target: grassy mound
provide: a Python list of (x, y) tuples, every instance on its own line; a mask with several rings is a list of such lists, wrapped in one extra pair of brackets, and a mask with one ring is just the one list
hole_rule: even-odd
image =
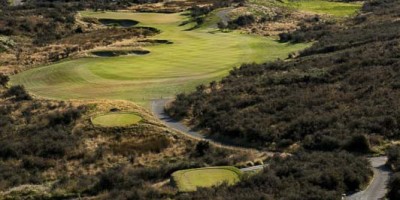
[(195, 191), (199, 187), (209, 187), (213, 186), (218, 185), (225, 182), (232, 185), (239, 181), (242, 173), (240, 170), (234, 167), (227, 166), (225, 167), (218, 167), (200, 168), (184, 170), (177, 171), (172, 174), (172, 180), (176, 185), (181, 192), (186, 192)]
[(116, 127), (127, 126), (136, 124), (141, 121), (141, 117), (133, 113), (110, 113), (102, 115), (96, 117), (92, 119), (92, 124), (97, 125), (105, 127)]

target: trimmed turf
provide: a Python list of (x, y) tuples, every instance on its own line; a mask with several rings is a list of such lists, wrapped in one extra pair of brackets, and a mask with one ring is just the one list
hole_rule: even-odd
[(92, 123), (95, 125), (106, 127), (115, 127), (128, 126), (136, 124), (141, 121), (141, 117), (133, 113), (109, 113), (107, 114), (101, 115), (96, 117), (92, 119)]
[(356, 13), (362, 6), (362, 4), (358, 2), (356, 3), (351, 3), (337, 2), (325, 0), (303, 0), (295, 1), (285, 0), (285, 4), (289, 6), (297, 9), (316, 13), (321, 14), (326, 14), (335, 16), (340, 17), (344, 17), (352, 15)]
[(213, 186), (218, 185), (225, 182), (231, 185), (237, 183), (240, 179), (242, 173), (239, 169), (229, 166), (224, 167), (218, 167), (200, 168), (184, 170), (177, 171), (172, 174), (172, 180), (178, 188), (180, 192), (186, 192), (195, 191), (199, 187), (209, 187)]
[(163, 44), (146, 47), (151, 53), (146, 55), (138, 56), (127, 56), (104, 58), (84, 58), (72, 60), (30, 70), (11, 77), (11, 84), (23, 84), (32, 93), (41, 97), (66, 100), (71, 99), (120, 99), (133, 101), (147, 107), (150, 99), (164, 97), (171, 97), (180, 92), (193, 90), (196, 85), (216, 80), (226, 75), (230, 69), (243, 63), (250, 62), (255, 62), (259, 63), (280, 58), (286, 58), (289, 53), (303, 49), (310, 44), (286, 44), (277, 42), (275, 38), (268, 38), (241, 34), (236, 32), (228, 33), (210, 33), (211, 28), (204, 28), (191, 31), (184, 31), (193, 25), (179, 26), (187, 18), (180, 13), (171, 14), (151, 13), (107, 12), (93, 12), (87, 11), (81, 13), (81, 16), (111, 19), (129, 19), (141, 22), (137, 26), (148, 26), (160, 29), (162, 33), (149, 39), (169, 40), (173, 44)]

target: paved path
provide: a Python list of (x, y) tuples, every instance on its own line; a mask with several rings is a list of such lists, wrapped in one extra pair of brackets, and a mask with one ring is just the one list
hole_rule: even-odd
[(207, 138), (203, 135), (197, 132), (192, 130), (188, 127), (180, 122), (171, 118), (164, 112), (164, 108), (167, 102), (171, 100), (172, 99), (158, 99), (156, 100), (152, 100), (151, 108), (154, 115), (162, 121), (169, 127), (173, 129), (177, 130), (190, 136), (202, 140)]
[(245, 168), (241, 168), (240, 171), (245, 172), (256, 171), (265, 169), (263, 168), (267, 166), (268, 165), (258, 165), (254, 166)]
[(387, 187), (386, 189), (390, 176), (390, 170), (385, 164), (387, 160), (387, 157), (383, 156), (381, 157), (375, 157), (369, 158), (371, 164), (373, 168), (374, 176), (372, 181), (370, 185), (368, 186), (366, 190), (352, 194), (346, 197), (345, 199), (348, 200), (376, 200), (383, 199), (385, 196), (387, 192)]

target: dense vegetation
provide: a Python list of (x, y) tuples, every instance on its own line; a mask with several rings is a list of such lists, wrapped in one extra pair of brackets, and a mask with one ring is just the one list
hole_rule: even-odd
[(60, 5), (56, 5), (49, 7), (38, 7), (40, 8), (26, 6), (25, 8), (10, 8), (0, 13), (0, 35), (10, 36), (15, 35), (26, 36), (34, 38), (34, 44), (44, 44), (77, 32), (79, 27), (75, 27), (75, 12), (76, 8)]
[[(279, 61), (261, 64), (245, 64), (238, 68), (231, 71), (229, 76), (218, 82), (213, 82), (208, 86), (200, 85), (195, 92), (188, 94), (179, 94), (176, 99), (167, 110), (170, 115), (178, 119), (190, 118), (195, 126), (199, 128), (208, 128), (214, 137), (232, 138), (241, 142), (256, 146), (276, 144), (286, 146), (297, 142), (301, 142), (313, 150), (331, 150), (345, 148), (350, 142), (354, 142), (354, 137), (360, 139), (360, 143), (381, 137), (394, 139), (399, 137), (399, 110), (395, 109), (399, 104), (399, 68), (400, 60), (398, 56), (400, 52), (400, 22), (392, 19), (398, 18), (399, 1), (395, 0), (371, 1), (364, 6), (363, 11), (369, 14), (362, 14), (357, 18), (365, 18), (364, 22), (357, 21), (352, 23), (352, 28), (329, 32), (310, 48), (301, 52), (300, 57), (289, 62)], [(369, 139), (364, 141), (365, 135)]]
[(308, 18), (299, 23), (299, 28), (291, 32), (283, 32), (279, 34), (280, 42), (289, 42), (294, 43), (305, 42), (309, 42), (317, 40), (332, 32), (341, 28), (337, 23), (331, 20), (324, 20), (320, 18), (322, 17), (317, 16), (313, 16), (315, 17)]
[(79, 144), (79, 136), (71, 134), (72, 126), (77, 119), (85, 112), (86, 107), (75, 107), (62, 102), (57, 103), (53, 102), (44, 102), (33, 100), (26, 92), (22, 86), (14, 86), (1, 93), (2, 97), (8, 100), (2, 99), (0, 109), (0, 181), (0, 190), (27, 183), (38, 184), (45, 180), (41, 172), (56, 167), (59, 160), (66, 159), (73, 157), (78, 153), (75, 149)]
[(389, 149), (387, 153), (388, 158), (388, 162), (387, 163), (392, 170), (393, 170), (394, 174), (393, 174), (389, 183), (389, 191), (387, 197), (391, 200), (400, 199), (400, 146), (394, 146)]

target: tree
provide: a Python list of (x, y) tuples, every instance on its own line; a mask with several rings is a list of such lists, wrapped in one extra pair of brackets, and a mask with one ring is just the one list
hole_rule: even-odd
[(0, 9), (3, 9), (8, 7), (9, 5), (9, 4), (8, 0), (0, 0)]
[(368, 138), (364, 135), (354, 135), (346, 145), (345, 149), (352, 152), (364, 153), (368, 153), (371, 152), (370, 144)]
[(395, 200), (400, 199), (400, 173), (395, 173), (391, 179), (389, 185), (389, 190), (388, 195), (387, 195), (390, 200)]
[(7, 75), (0, 73), (0, 84), (1, 86), (6, 87), (6, 86), (9, 81), (9, 77)]
[(387, 164), (390, 165), (393, 170), (397, 172), (400, 171), (400, 147), (398, 146), (394, 146), (396, 147), (392, 147), (387, 151), (387, 155), (388, 159)]
[(201, 141), (197, 143), (196, 146), (196, 153), (198, 156), (202, 156), (206, 154), (205, 153), (209, 150), (210, 146), (209, 142), (207, 141)]
[(18, 101), (26, 100), (30, 100), (32, 99), (31, 97), (26, 91), (24, 87), (25, 86), (17, 85), (15, 86), (13, 86), (8, 89), (5, 94), (6, 97), (15, 97), (15, 100)]

